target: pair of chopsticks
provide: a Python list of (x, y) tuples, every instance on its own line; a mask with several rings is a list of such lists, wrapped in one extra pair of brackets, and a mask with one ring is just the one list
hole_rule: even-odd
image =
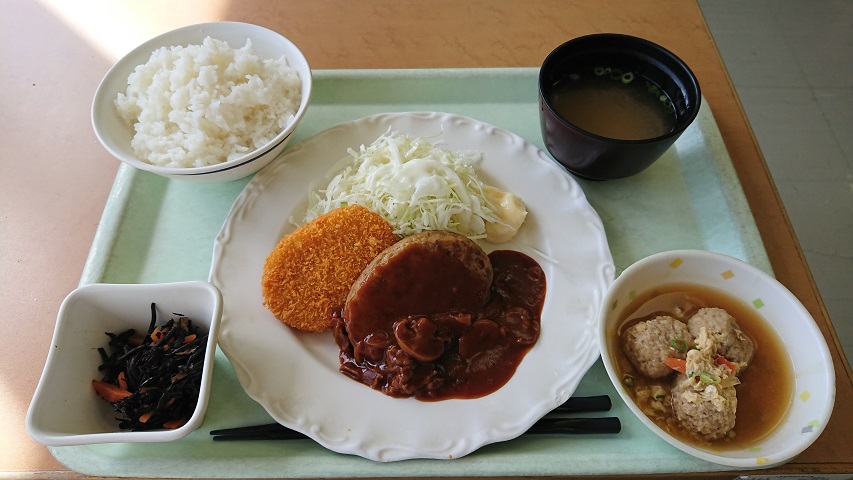
[[(534, 424), (525, 434), (606, 434), (619, 433), (621, 429), (621, 423), (617, 417), (587, 417), (565, 418), (557, 415), (584, 412), (598, 412), (609, 411), (612, 406), (609, 396), (605, 395), (598, 396), (578, 397), (571, 398)], [(310, 437), (276, 423), (214, 430), (210, 431), (214, 441), (286, 440), (302, 439)]]

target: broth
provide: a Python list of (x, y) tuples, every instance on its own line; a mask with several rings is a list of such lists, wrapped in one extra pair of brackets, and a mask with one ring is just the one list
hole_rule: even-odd
[[(781, 341), (766, 320), (751, 307), (721, 291), (692, 284), (672, 284), (654, 290), (636, 298), (626, 309), (620, 321), (619, 335), (612, 339), (610, 347), (615, 354), (617, 367), (622, 378), (627, 374), (633, 376), (636, 386), (662, 385), (669, 398), (671, 381), (649, 380), (638, 373), (624, 354), (620, 342), (621, 332), (631, 324), (664, 314), (685, 322), (698, 308), (717, 307), (726, 310), (756, 345), (755, 354), (747, 369), (738, 375), (742, 384), (735, 386), (738, 402), (735, 427), (736, 436), (710, 442), (699, 440), (679, 425), (672, 415), (660, 418), (649, 416), (658, 426), (686, 443), (723, 450), (740, 449), (752, 445), (771, 433), (781, 422), (791, 404), (794, 384), (792, 363)], [(629, 393), (633, 396), (633, 388), (625, 388)]]
[(556, 112), (563, 118), (574, 125), (588, 132), (604, 137), (623, 140), (639, 140), (652, 138), (667, 134), (673, 130), (676, 117), (670, 101), (655, 84), (640, 78), (634, 78), (633, 74), (613, 74), (608, 70), (600, 70), (598, 66), (595, 73), (574, 74), (554, 87), (550, 102)]

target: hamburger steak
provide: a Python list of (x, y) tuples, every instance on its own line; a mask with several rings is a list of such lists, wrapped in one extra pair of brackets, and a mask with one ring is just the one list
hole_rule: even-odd
[[(493, 276), (491, 261), (485, 252), (474, 242), (464, 236), (444, 231), (428, 231), (404, 238), (375, 257), (351, 287), (345, 303), (344, 316), (350, 337), (362, 339), (373, 332), (373, 326), (368, 319), (378, 316), (391, 320), (402, 312), (420, 315), (432, 315), (454, 311), (476, 312), (485, 304)], [(424, 281), (426, 274), (431, 281)]]
[(545, 292), (545, 275), (537, 263), (526, 255), (512, 251), (497, 251), (487, 255), (476, 243), (461, 235), (443, 231), (430, 231), (405, 238), (385, 250), (372, 260), (352, 286), (333, 333), (340, 350), (341, 373), (394, 397), (414, 397), (423, 400), (479, 397), (495, 391), (508, 381), (525, 355), (538, 339)]

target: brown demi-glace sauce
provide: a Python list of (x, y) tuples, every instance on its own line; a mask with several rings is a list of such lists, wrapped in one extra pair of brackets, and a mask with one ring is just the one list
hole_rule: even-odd
[[(376, 308), (368, 325), (360, 325), (361, 330), (372, 332), (355, 336), (364, 340), (354, 342), (347, 336), (345, 320), (338, 319), (335, 329), (335, 338), (340, 348), (341, 373), (393, 397), (413, 397), (427, 402), (455, 398), (476, 398), (495, 392), (511, 378), (523, 358), (536, 342), (540, 333), (540, 318), (545, 296), (546, 278), (538, 262), (519, 252), (503, 250), (489, 253), (494, 275), (487, 297), (469, 303), (469, 310), (435, 311), (434, 305), (441, 305), (442, 299), (428, 289), (420, 289), (411, 295), (389, 288), (387, 297), (372, 295)], [(400, 349), (394, 334), (400, 322), (417, 322), (425, 317), (430, 323), (430, 343), (435, 336), (444, 342), (443, 353), (433, 361), (422, 361), (411, 357)], [(385, 273), (387, 278), (377, 284), (395, 285), (395, 275), (421, 275), (424, 285), (435, 285), (435, 279), (449, 280), (438, 265), (426, 260), (420, 269), (417, 261), (405, 262), (407, 268)], [(393, 305), (394, 315), (382, 306)], [(464, 288), (463, 280), (457, 288)], [(433, 292), (445, 291), (437, 288)]]
[[(631, 302), (620, 319), (620, 332), (635, 322), (645, 320), (660, 314), (669, 315), (685, 323), (698, 308), (715, 307), (724, 309), (734, 318), (740, 327), (756, 344), (755, 354), (748, 367), (738, 375), (741, 384), (736, 386), (738, 404), (733, 437), (727, 437), (712, 443), (698, 439), (680, 426), (673, 416), (661, 417), (649, 416), (657, 425), (683, 442), (707, 448), (730, 450), (746, 448), (770, 434), (781, 422), (791, 404), (794, 388), (793, 369), (790, 357), (770, 324), (754, 308), (719, 290), (692, 284), (672, 284), (663, 286), (639, 296)], [(636, 387), (625, 389), (633, 395), (634, 388), (652, 385), (662, 385), (669, 399), (671, 383), (648, 379), (637, 372), (623, 353), (618, 336), (612, 338), (610, 347), (616, 358), (616, 364), (622, 379), (627, 374), (632, 376)]]

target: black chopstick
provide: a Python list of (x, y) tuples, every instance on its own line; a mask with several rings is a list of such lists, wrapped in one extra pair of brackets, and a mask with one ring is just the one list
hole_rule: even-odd
[(586, 396), (572, 397), (562, 404), (554, 409), (551, 413), (566, 413), (589, 412), (598, 412), (609, 411), (612, 406), (611, 398), (607, 395), (599, 395), (597, 396)]
[[(555, 418), (547, 416), (537, 421), (525, 434), (591, 434), (600, 433), (607, 434), (618, 433), (621, 429), (621, 423), (617, 417), (569, 418)], [(310, 438), (299, 432), (292, 430), (277, 423), (214, 430), (210, 431), (214, 441), (285, 440)], [(610, 411), (612, 404), (608, 395), (586, 397), (573, 397), (550, 413), (567, 413), (605, 411)]]
[[(613, 434), (621, 432), (621, 421), (616, 417), (566, 418), (550, 418), (546, 417), (536, 422), (525, 434), (529, 435), (556, 434), (562, 435), (571, 434)], [(276, 423), (247, 427), (240, 427), (233, 429), (214, 430), (210, 432), (214, 441), (245, 441), (268, 440), (292, 440), (310, 438), (307, 436)]]
[(525, 434), (614, 434), (621, 432), (621, 423), (618, 417), (564, 418), (551, 418), (545, 417), (536, 422)]
[(234, 437), (228, 439), (239, 440), (249, 440), (261, 438), (274, 439), (294, 439), (309, 438), (308, 436), (277, 423), (214, 430), (210, 431), (210, 435), (212, 435), (214, 440), (223, 440), (223, 437)]
[(276, 423), (246, 427), (240, 427), (233, 429), (228, 429), (214, 430), (210, 432), (214, 441), (242, 441), (265, 440), (294, 440), (311, 438), (306, 435)]

